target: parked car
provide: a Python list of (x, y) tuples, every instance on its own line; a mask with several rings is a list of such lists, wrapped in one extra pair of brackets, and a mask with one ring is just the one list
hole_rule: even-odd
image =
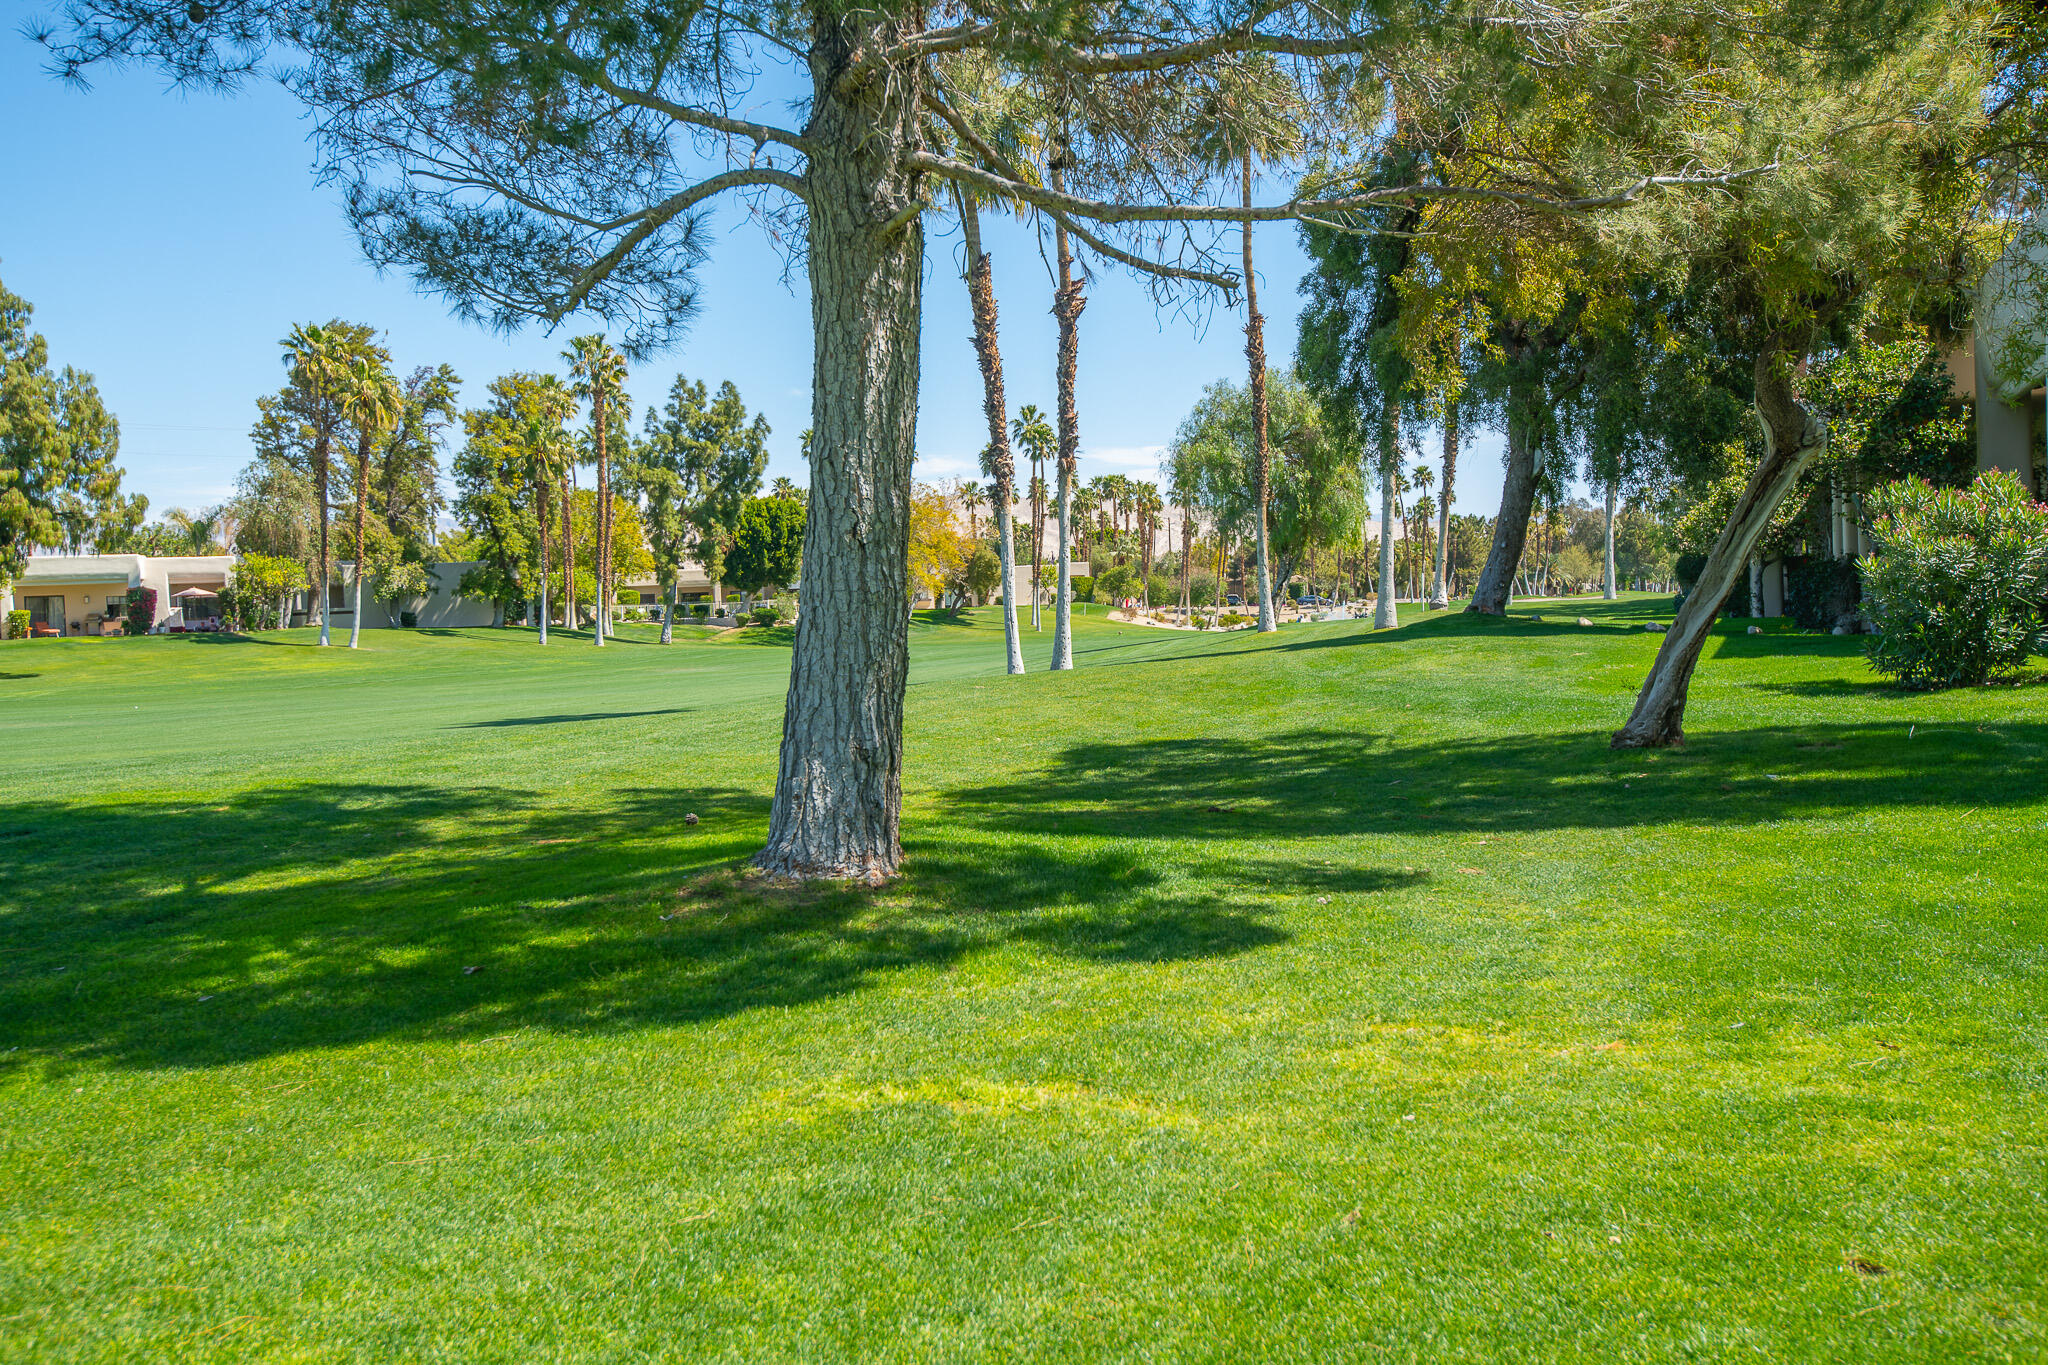
[(1305, 594), (1296, 600), (1301, 607), (1328, 607), (1334, 605), (1331, 599), (1313, 594)]
[(1227, 594), (1225, 598), (1225, 605), (1232, 607), (1239, 607), (1244, 605), (1243, 600), (1239, 594)]

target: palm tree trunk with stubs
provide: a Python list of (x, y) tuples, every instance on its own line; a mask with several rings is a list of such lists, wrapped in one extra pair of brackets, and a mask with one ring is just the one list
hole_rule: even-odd
[(561, 482), (561, 529), (562, 561), (565, 583), (562, 598), (565, 631), (576, 629), (575, 614), (573, 524), (573, 495), (569, 470), (565, 467)]
[(1379, 564), (1379, 589), (1376, 601), (1374, 623), (1376, 630), (1394, 627), (1398, 620), (1395, 604), (1396, 578), (1394, 547), (1395, 491), (1395, 469), (1391, 455), (1384, 464), (1381, 473), (1381, 502)]
[(603, 647), (610, 630), (611, 616), (616, 594), (611, 585), (610, 507), (607, 450), (606, 410), (602, 387), (593, 390), (593, 420), (596, 449), (598, 508), (596, 566), (598, 609), (594, 644)]
[[(1058, 323), (1057, 385), (1058, 393), (1058, 593), (1055, 610), (1052, 670), (1072, 670), (1071, 606), (1072, 602), (1070, 544), (1073, 487), (1077, 471), (1078, 445), (1078, 418), (1075, 395), (1078, 345), (1077, 322), (1085, 304), (1081, 284), (1074, 278), (1072, 253), (1065, 226), (1055, 227), (1059, 285), (1053, 309)], [(1055, 157), (1051, 179), (1056, 192), (1062, 192), (1063, 172)]]
[[(1258, 309), (1252, 245), (1252, 224), (1248, 221), (1241, 226), (1241, 253), (1247, 303), (1246, 352), (1249, 371), (1256, 500), (1258, 630), (1263, 634), (1278, 630), (1273, 600), (1268, 521), (1271, 476), (1263, 321)], [(1253, 166), (1249, 153), (1242, 159), (1242, 186), (1244, 207), (1251, 208), (1253, 200)]]
[[(1008, 436), (1006, 402), (998, 337), (998, 311), (992, 283), (992, 261), (981, 245), (978, 212), (971, 198), (963, 192), (958, 194), (967, 251), (966, 279), (974, 327), (973, 340), (983, 381), (985, 418), (990, 432), (989, 470), (995, 481), (993, 501), (997, 531), (1007, 665), (1009, 674), (1025, 673), (1014, 588), (1015, 550), (1010, 520), (1015, 466)], [(974, 506), (970, 504), (970, 537), (974, 535)]]
[(331, 567), (329, 537), (329, 451), (324, 435), (315, 448), (314, 459), (320, 522), (319, 549), (319, 580), (312, 595), (314, 608), (318, 612), (320, 628), (319, 644), (324, 647), (330, 645), (327, 605)]
[(367, 519), (366, 508), (366, 492), (368, 476), (368, 438), (365, 437), (359, 450), (356, 465), (357, 496), (355, 500), (355, 564), (351, 629), (348, 648), (358, 648), (363, 614), (363, 585), (365, 576)]

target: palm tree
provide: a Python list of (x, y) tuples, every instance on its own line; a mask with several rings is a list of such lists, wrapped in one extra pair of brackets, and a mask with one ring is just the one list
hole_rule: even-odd
[(398, 424), (403, 397), (398, 384), (385, 366), (372, 356), (360, 354), (352, 356), (338, 388), (338, 407), (343, 417), (356, 427), (357, 437), (353, 462), (355, 542), (356, 557), (353, 590), (353, 604), (349, 649), (359, 648), (363, 606), (363, 585), (368, 566), (367, 521), (370, 480), (370, 460), (376, 440)]
[(770, 494), (772, 497), (792, 500), (801, 500), (804, 491), (788, 476), (777, 476), (772, 482)]
[(978, 541), (978, 526), (977, 515), (982, 496), (982, 489), (979, 483), (973, 480), (962, 480), (957, 487), (954, 495), (970, 518), (970, 541)]
[[(597, 512), (598, 518), (595, 574), (598, 603), (594, 641), (602, 648), (610, 631), (612, 605), (617, 595), (612, 580), (612, 513), (607, 439), (609, 413), (614, 406), (624, 407), (623, 389), (627, 373), (624, 357), (607, 343), (602, 335), (595, 334), (573, 339), (563, 358), (569, 365), (575, 395), (590, 402), (597, 469)], [(565, 505), (565, 547), (567, 542)]]
[(319, 576), (312, 595), (320, 620), (320, 646), (331, 644), (326, 606), (331, 567), (329, 537), (330, 489), (330, 459), (333, 436), (340, 420), (335, 394), (353, 348), (347, 338), (333, 325), (299, 324), (279, 343), (292, 381), (305, 395), (313, 415), (312, 465), (319, 516)]
[[(1412, 507), (1419, 544), (1415, 555), (1411, 562), (1411, 578), (1420, 580), (1430, 560), (1430, 541), (1431, 531), (1429, 520), (1435, 505), (1429, 496), (1436, 476), (1433, 469), (1419, 462), (1410, 473), (1410, 480), (1419, 493)], [(1418, 598), (1422, 597), (1421, 584), (1416, 582), (1412, 595)]]
[[(1078, 464), (1078, 417), (1076, 399), (1078, 345), (1078, 319), (1086, 304), (1082, 282), (1075, 276), (1073, 252), (1064, 219), (1055, 219), (1057, 282), (1053, 311), (1058, 323), (1058, 346), (1056, 362), (1058, 443), (1057, 476), (1057, 504), (1058, 578), (1051, 669), (1056, 671), (1073, 669), (1071, 625), (1071, 539), (1074, 483)], [(1048, 162), (1049, 183), (1056, 194), (1064, 194), (1064, 174), (1070, 152), (1063, 139)]]
[(1030, 491), (1033, 533), (1032, 548), (1033, 629), (1041, 630), (1039, 592), (1040, 569), (1047, 489), (1043, 475), (1043, 465), (1056, 447), (1057, 435), (1037, 405), (1025, 404), (1011, 424), (1012, 440), (1025, 450), (1032, 464)]
[(544, 646), (547, 642), (549, 620), (548, 579), (549, 498), (554, 487), (570, 460), (571, 448), (563, 423), (567, 408), (568, 392), (557, 387), (561, 402), (551, 401), (555, 395), (543, 388), (541, 410), (528, 418), (520, 434), (535, 497), (538, 526), (539, 584), (538, 640)]
[[(1285, 157), (1300, 145), (1300, 123), (1295, 114), (1294, 86), (1268, 54), (1254, 54), (1218, 63), (1213, 76), (1214, 84), (1196, 112), (1196, 153), (1219, 172), (1232, 167), (1239, 172), (1243, 205), (1253, 207), (1255, 163)], [(1258, 308), (1251, 221), (1241, 223), (1241, 255), (1247, 314), (1245, 330), (1252, 423), (1259, 616), (1260, 632), (1278, 630), (1272, 598), (1269, 534), (1271, 472), (1263, 317)]]

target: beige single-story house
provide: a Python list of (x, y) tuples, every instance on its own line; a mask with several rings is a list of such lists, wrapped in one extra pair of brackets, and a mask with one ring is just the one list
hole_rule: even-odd
[(33, 634), (79, 636), (123, 633), (128, 591), (139, 586), (156, 590), (153, 630), (218, 614), (218, 603), (211, 594), (227, 584), (235, 560), (233, 556), (154, 556), (119, 554), (86, 556), (34, 555), (18, 579), (0, 590), (0, 616), (15, 610), (27, 610)]

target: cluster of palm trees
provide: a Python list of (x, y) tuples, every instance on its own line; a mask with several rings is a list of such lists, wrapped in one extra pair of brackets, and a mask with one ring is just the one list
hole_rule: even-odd
[[(356, 567), (349, 648), (359, 648), (369, 541), (371, 460), (379, 441), (398, 426), (406, 406), (407, 392), (391, 371), (389, 352), (375, 343), (368, 328), (337, 322), (295, 325), (280, 344), (289, 381), (307, 418), (312, 495), (317, 515), (317, 568), (313, 600), (323, 646), (331, 644), (327, 586), (333, 579), (331, 540), (334, 463), (345, 458), (352, 487)], [(570, 474), (587, 450), (598, 471), (595, 577), (599, 594), (594, 643), (603, 646), (611, 630), (606, 604), (616, 596), (613, 580), (610, 459), (614, 417), (624, 411), (626, 368), (623, 356), (599, 334), (574, 338), (562, 355), (570, 377), (542, 376), (517, 436), (540, 527), (540, 642), (547, 643), (549, 539), (557, 520), (551, 505), (560, 494), (559, 528), (565, 583), (564, 620), (574, 621), (574, 507)], [(581, 439), (568, 429), (580, 403), (589, 405), (590, 426)], [(452, 405), (453, 374), (449, 374), (446, 400)], [(344, 434), (354, 438), (337, 450)]]

